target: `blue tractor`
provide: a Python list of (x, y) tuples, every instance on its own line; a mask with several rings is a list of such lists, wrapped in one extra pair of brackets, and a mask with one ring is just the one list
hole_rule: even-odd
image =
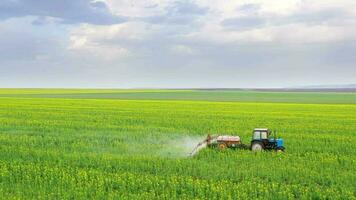
[(284, 151), (285, 149), (283, 145), (283, 140), (279, 138), (276, 137), (276, 134), (273, 134), (269, 129), (265, 128), (255, 128), (253, 131), (251, 143), (251, 145), (250, 147), (252, 151), (272, 150), (279, 151)]

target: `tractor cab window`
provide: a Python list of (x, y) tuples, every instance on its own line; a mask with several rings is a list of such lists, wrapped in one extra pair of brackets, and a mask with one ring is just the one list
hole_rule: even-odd
[(268, 139), (267, 132), (263, 131), (262, 133), (261, 131), (261, 139)]
[(259, 139), (257, 140), (261, 139), (261, 132), (259, 131), (255, 131), (253, 134), (253, 139)]
[(253, 139), (258, 140), (264, 139), (268, 139), (268, 132), (266, 131), (254, 131), (253, 134)]

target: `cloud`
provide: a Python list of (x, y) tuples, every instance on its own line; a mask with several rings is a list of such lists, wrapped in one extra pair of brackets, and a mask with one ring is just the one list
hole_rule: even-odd
[(249, 4), (244, 4), (238, 7), (237, 11), (240, 12), (238, 11), (243, 12), (247, 12), (249, 13), (258, 11), (260, 9), (261, 5), (253, 3), (247, 3)]
[(171, 48), (171, 50), (173, 53), (185, 55), (185, 56), (188, 55), (192, 55), (196, 54), (196, 51), (191, 48), (191, 47), (184, 45), (173, 45)]
[(143, 21), (150, 23), (156, 24), (160, 24), (165, 23), (172, 24), (185, 25), (190, 24), (195, 21), (195, 19), (199, 17), (200, 16), (204, 15), (208, 12), (208, 8), (199, 6), (196, 4), (192, 2), (188, 1), (176, 1), (169, 5), (165, 8), (165, 14), (157, 15), (150, 16), (143, 18)]
[(39, 87), (43, 86), (74, 87), (256, 87), (260, 86), (267, 87), (293, 85), (314, 84), (348, 82), (354, 80), (355, 69), (356, 29), (355, 2), (347, 0), (337, 1), (330, 0), (314, 1), (285, 0), (265, 1), (251, 0), (243, 1), (222, 1), (206, 0), (178, 1), (172, 0), (162, 1), (158, 0), (136, 1), (117, 0), (93, 1), (78, 0), (48, 1), (2, 0), (0, 4), (0, 20), (0, 34), (0, 86), (26, 86)]
[(168, 6), (167, 12), (171, 13), (175, 15), (202, 15), (207, 13), (208, 9), (203, 7), (201, 7), (194, 3), (187, 1), (177, 1), (172, 4), (173, 5)]
[(222, 25), (228, 28), (235, 30), (244, 30), (254, 28), (259, 28), (266, 24), (266, 20), (264, 18), (256, 16), (251, 16), (253, 17), (241, 17), (226, 19), (222, 21)]
[(0, 19), (5, 19), (17, 17), (33, 16), (37, 16), (38, 20), (34, 23), (41, 24), (47, 17), (52, 18), (57, 18), (60, 22), (68, 24), (84, 23), (95, 24), (113, 24), (125, 22), (126, 18), (112, 14), (106, 3), (102, 1), (86, 0), (63, 0), (59, 1), (45, 0), (2, 0), (0, 4)]
[(57, 52), (59, 48), (63, 45), (62, 42), (65, 41), (65, 35), (61, 35), (60, 33), (64, 34), (66, 32), (61, 32), (61, 27), (57, 26), (46, 26), (41, 29), (37, 29), (32, 26), (31, 21), (33, 21), (33, 17), (26, 17), (21, 19), (17, 18), (10, 19), (4, 22), (0, 22), (0, 62), (9, 61), (29, 61), (34, 60), (37, 56), (46, 54), (49, 52), (53, 53)]
[(254, 4), (248, 4), (238, 7), (237, 12), (241, 14), (236, 17), (224, 19), (221, 23), (221, 25), (228, 29), (235, 31), (238, 30), (245, 30), (258, 28), (262, 28), (267, 26), (271, 27), (276, 26), (280, 26), (294, 24), (298, 23), (312, 26), (313, 25), (318, 25), (329, 24), (334, 23), (334, 25), (342, 23), (344, 20), (351, 19), (355, 17), (346, 10), (338, 8), (328, 8), (316, 10), (299, 10), (293, 13), (286, 15), (277, 15), (269, 13), (259, 13), (260, 7)]
[(280, 21), (283, 23), (304, 23), (310, 25), (315, 25), (328, 23), (332, 21), (338, 21), (339, 23), (351, 17), (352, 19), (352, 15), (349, 14), (347, 10), (338, 8), (325, 8), (327, 9), (313, 10), (302, 10), (284, 18), (283, 17), (280, 19), (276, 19), (277, 22)]

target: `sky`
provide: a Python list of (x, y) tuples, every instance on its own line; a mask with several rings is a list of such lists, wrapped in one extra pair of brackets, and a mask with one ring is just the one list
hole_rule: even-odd
[(356, 82), (356, 0), (237, 0), (233, 1), (199, 0), (186, 1), (140, 0), (63, 0), (59, 1), (39, 0), (0, 0), (0, 87), (65, 88), (252, 88), (291, 87), (309, 85), (317, 85), (348, 84)]

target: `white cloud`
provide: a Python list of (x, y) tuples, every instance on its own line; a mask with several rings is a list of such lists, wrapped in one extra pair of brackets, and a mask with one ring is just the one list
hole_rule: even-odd
[(173, 2), (175, 1), (171, 0), (166, 1), (156, 0), (147, 0), (143, 1), (135, 0), (105, 0), (105, 1), (113, 12), (119, 15), (123, 15), (131, 17), (144, 17), (161, 14), (164, 14), (165, 10), (165, 8)]
[(61, 23), (68, 24), (86, 23), (97, 24), (115, 24), (125, 22), (126, 18), (121, 16), (112, 14), (109, 9), (105, 2), (98, 0), (67, 0), (55, 1), (21, 0), (3, 0), (0, 4), (0, 19), (4, 19), (21, 17), (32, 16), (37, 17), (42, 20), (48, 17), (55, 18)]
[(186, 55), (193, 55), (197, 53), (197, 52), (190, 47), (185, 45), (174, 45), (170, 48), (173, 53), (181, 54)]
[[(200, 1), (201, 5), (208, 6), (211, 10), (206, 18), (207, 23), (202, 26), (200, 30), (188, 33), (184, 37), (194, 40), (217, 43), (233, 43), (237, 42), (250, 43), (260, 42), (289, 43), (302, 43), (321, 42), (319, 43), (352, 40), (355, 39), (356, 23), (356, 2), (347, 0), (342, 3), (335, 1), (288, 1), (282, 0), (280, 1), (243, 1), (214, 2)], [(249, 5), (250, 9), (246, 9)]]
[[(322, 11), (332, 8), (344, 11), (349, 14), (354, 12), (348, 6), (356, 4), (351, 1), (345, 1), (345, 5), (341, 6), (334, 1), (311, 1), (291, 0), (287, 1), (283, 0), (269, 1), (256, 0), (244, 1), (195, 1), (197, 6), (203, 8), (207, 8), (209, 12), (197, 18), (197, 22), (189, 22), (183, 21), (186, 26), (178, 27), (174, 24), (162, 24), (167, 22), (171, 16), (165, 16), (166, 12), (165, 9), (169, 8), (173, 1), (129, 1), (105, 0), (112, 11), (131, 17), (135, 21), (118, 25), (104, 26), (97, 26), (89, 25), (80, 27), (85, 37), (90, 37), (90, 41), (107, 42), (112, 40), (117, 42), (118, 39), (125, 40), (139, 40), (143, 41), (154, 38), (160, 40), (162, 35), (166, 38), (173, 37), (189, 41), (193, 40), (208, 43), (218, 43), (241, 42), (245, 43), (252, 42), (279, 42), (290, 43), (331, 42), (343, 40), (347, 40), (353, 37), (355, 29), (355, 16), (341, 19), (337, 18), (338, 12), (330, 16), (325, 16), (326, 12)], [(150, 24), (150, 21), (139, 22), (141, 18), (160, 16), (159, 21), (154, 22), (158, 24)], [(236, 19), (230, 21), (231, 26), (242, 26), (242, 28), (230, 28), (224, 27), (223, 21), (232, 19)], [(309, 24), (317, 19), (322, 24)]]
[(89, 25), (83, 25), (79, 27), (72, 30), (70, 36), (70, 40), (67, 48), (72, 52), (70, 53), (75, 53), (87, 56), (95, 57), (102, 60), (106, 61), (110, 61), (127, 57), (133, 55), (127, 48), (120, 46), (116, 44), (110, 44), (110, 42), (106, 43), (102, 41), (109, 41), (118, 38), (136, 38), (131, 35), (129, 36), (125, 29), (126, 25), (109, 25), (105, 26)]

